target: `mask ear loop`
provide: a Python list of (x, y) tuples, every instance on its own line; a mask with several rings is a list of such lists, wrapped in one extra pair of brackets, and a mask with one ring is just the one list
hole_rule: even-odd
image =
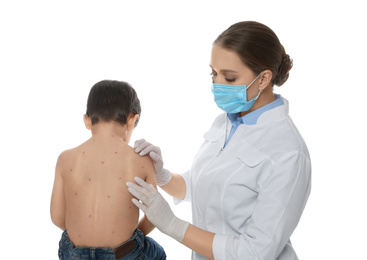
[(250, 86), (246, 87), (246, 91), (262, 74), (264, 72), (262, 72), (248, 85)]
[[(263, 73), (264, 72), (261, 72), (249, 85), (246, 89), (247, 90)], [(256, 101), (260, 95), (262, 91), (263, 90), (259, 90), (259, 92), (255, 99)]]
[(262, 90), (263, 89), (259, 90), (259, 92), (255, 99), (256, 101), (260, 95), (262, 91)]

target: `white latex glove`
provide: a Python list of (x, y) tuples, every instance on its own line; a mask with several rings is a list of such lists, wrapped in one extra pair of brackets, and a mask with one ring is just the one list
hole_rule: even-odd
[[(158, 191), (150, 184), (148, 184), (143, 180), (137, 177), (133, 178), (139, 185), (129, 182), (125, 183), (128, 187), (128, 191), (137, 199), (133, 198), (132, 200), (135, 205), (143, 211), (151, 223), (157, 227), (160, 231), (170, 236), (180, 242), (182, 242), (189, 223), (178, 218), (174, 215), (169, 205)], [(137, 201), (140, 200), (141, 202)]]
[(152, 159), (155, 171), (156, 181), (157, 185), (160, 186), (166, 185), (172, 179), (172, 175), (171, 172), (166, 169), (163, 168), (163, 161), (160, 148), (157, 146), (155, 146), (148, 142), (144, 139), (139, 139), (141, 140), (136, 141), (134, 145), (135, 152), (139, 153), (140, 156), (144, 156), (148, 154), (149, 154), (150, 158)]

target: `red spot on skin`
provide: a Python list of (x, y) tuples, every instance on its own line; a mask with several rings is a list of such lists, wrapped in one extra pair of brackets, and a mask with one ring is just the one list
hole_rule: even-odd
[(129, 209), (131, 209), (131, 206), (129, 206)]
[(72, 169), (70, 169), (70, 172), (72, 172)]
[(107, 197), (110, 198), (110, 196)]
[(89, 217), (90, 218), (93, 216), (90, 214)]
[(90, 181), (91, 181), (90, 177), (89, 180)]
[(75, 193), (75, 196), (77, 196), (77, 193)]
[(81, 236), (79, 233), (78, 237), (80, 238)]
[(121, 177), (118, 179), (121, 180)]
[(103, 164), (104, 164), (104, 161), (100, 162)]
[(117, 154), (117, 152), (114, 153)]
[(116, 233), (114, 232), (113, 230), (112, 234)]
[(143, 165), (142, 168), (144, 168)]
[(85, 154), (84, 150), (82, 153)]
[(92, 140), (95, 141), (95, 139)]

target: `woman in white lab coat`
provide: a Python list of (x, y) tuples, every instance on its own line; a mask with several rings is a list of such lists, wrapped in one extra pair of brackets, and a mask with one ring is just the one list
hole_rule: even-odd
[(255, 22), (241, 22), (233, 25), (218, 36), (213, 45), (210, 64), (213, 80), (212, 92), (216, 103), (225, 113), (218, 115), (212, 126), (204, 135), (204, 141), (195, 158), (190, 170), (182, 174), (176, 174), (164, 169), (160, 149), (144, 140), (137, 141), (134, 148), (141, 156), (149, 154), (153, 161), (158, 185), (178, 201), (183, 200), (191, 201), (192, 205), (193, 223), (191, 224), (176, 217), (166, 202), (156, 189), (139, 179), (134, 179), (138, 184), (127, 183), (128, 189), (134, 197), (133, 201), (160, 230), (193, 250), (193, 259), (270, 259), (289, 260), (298, 259), (290, 241), (290, 237), (298, 223), (310, 193), (311, 171), (310, 157), (305, 143), (288, 114), (288, 101), (279, 95), (273, 93), (273, 85), (281, 86), (287, 79), (293, 63), (273, 31), (265, 25)]

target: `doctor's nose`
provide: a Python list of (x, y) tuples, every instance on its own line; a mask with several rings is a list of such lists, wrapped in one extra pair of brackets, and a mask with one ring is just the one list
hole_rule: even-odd
[(219, 84), (228, 84), (226, 80), (225, 81), (225, 76), (217, 75), (214, 76), (213, 74), (212, 79), (212, 83)]

